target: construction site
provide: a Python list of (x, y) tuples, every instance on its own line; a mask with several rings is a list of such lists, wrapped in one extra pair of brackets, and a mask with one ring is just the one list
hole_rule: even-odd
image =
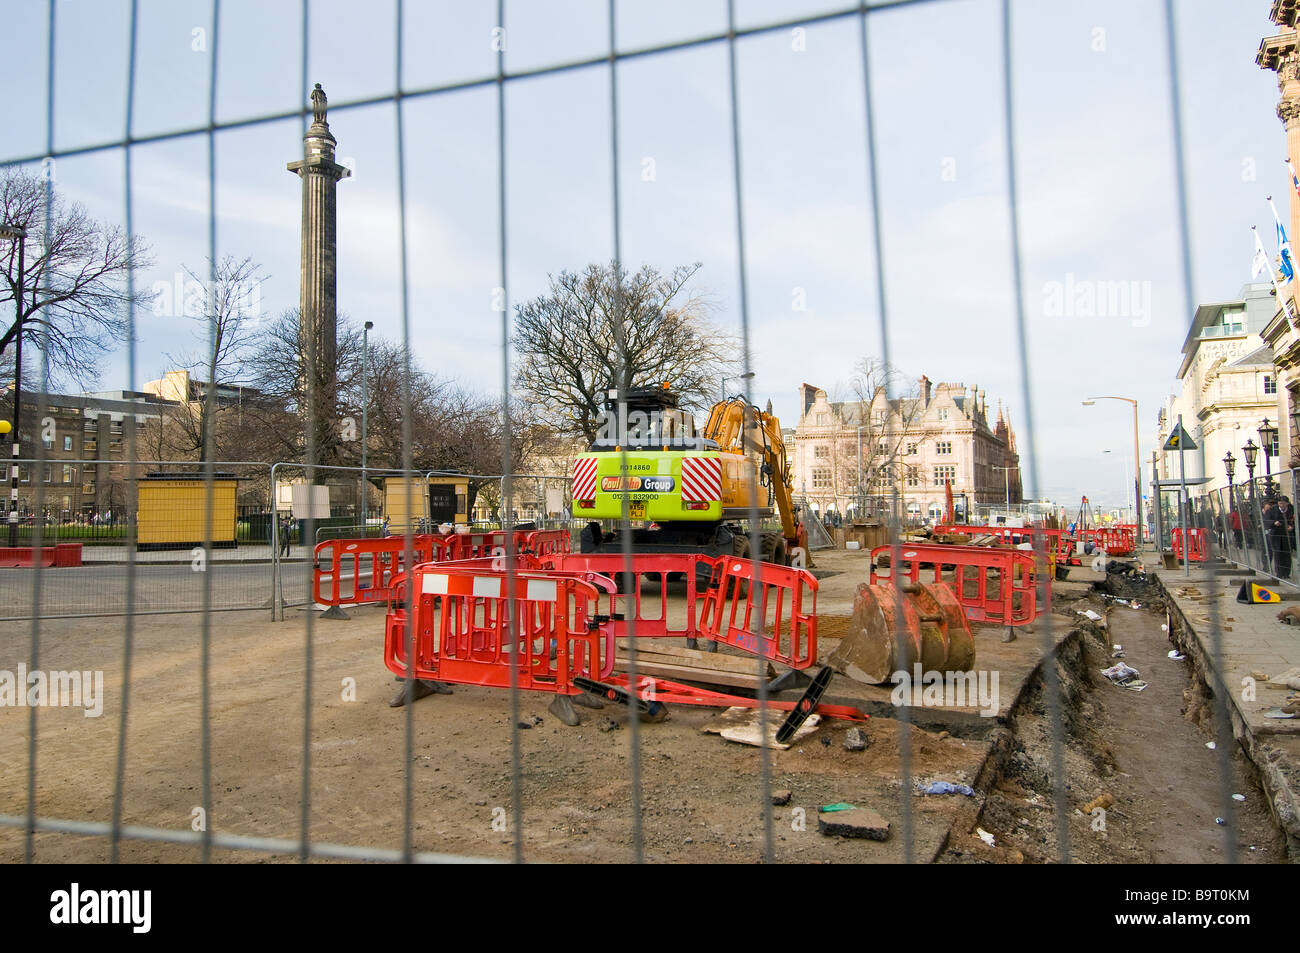
[[(177, 936), (367, 930), (380, 904), (426, 911), (413, 865), (890, 864), (889, 884), (852, 909), (928, 925), (943, 908), (1059, 931), (1060, 925), (1251, 927), (1278, 865), (1300, 861), (1300, 528), (1300, 292), (1286, 229), (1300, 230), (1300, 175), (1254, 156), (1300, 149), (1300, 2), (1051, 4), (1013, 0), (811, 0), (296, 3), (0, 0), (13, 45), (13, 91), (0, 101), (0, 443), (8, 457), (0, 527), (0, 870), (18, 871), (5, 912), (48, 928), (107, 926)], [(939, 901), (928, 867), (958, 865), (963, 901)], [(1086, 877), (1081, 891), (1036, 872), (1048, 866)], [(820, 883), (801, 897), (826, 910), (837, 896)]]

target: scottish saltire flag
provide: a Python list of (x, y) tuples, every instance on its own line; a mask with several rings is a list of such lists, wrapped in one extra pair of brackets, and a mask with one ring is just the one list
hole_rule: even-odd
[(1300, 178), (1297, 177), (1296, 171), (1289, 157), (1285, 160), (1292, 179), (1294, 189), (1298, 197), (1300, 197)]
[(1283, 225), (1272, 200), (1270, 195), (1268, 201), (1276, 223), (1277, 243), (1279, 259), (1279, 270), (1283, 278), (1289, 281), (1294, 277), (1294, 270), (1292, 264), (1291, 248)]

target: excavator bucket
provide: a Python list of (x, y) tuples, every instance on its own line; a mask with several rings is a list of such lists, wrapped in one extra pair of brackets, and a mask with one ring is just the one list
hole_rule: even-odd
[(975, 652), (971, 631), (963, 609), (950, 588), (944, 583), (907, 583), (897, 589), (890, 585), (861, 584), (858, 588), (848, 634), (830, 656), (827, 662), (837, 671), (857, 681), (872, 684), (887, 684), (896, 672), (910, 672), (918, 662), (926, 672), (968, 671), (974, 666)]

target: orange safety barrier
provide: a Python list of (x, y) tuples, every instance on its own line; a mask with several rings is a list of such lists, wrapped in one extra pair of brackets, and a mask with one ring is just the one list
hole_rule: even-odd
[[(314, 548), (315, 566), (313, 573), (313, 600), (319, 604), (334, 606), (362, 604), (387, 601), (390, 597), (393, 578), (402, 571), (407, 544), (404, 536), (391, 536), (375, 539), (335, 539), (322, 542)], [(433, 561), (436, 536), (417, 535), (412, 538), (413, 557), (416, 564)]]
[(516, 533), (516, 551), (525, 552), (540, 556), (571, 553), (571, 542), (569, 530), (558, 530), (536, 531), (522, 533)]
[(1083, 538), (1092, 541), (1109, 555), (1118, 556), (1132, 555), (1136, 549), (1136, 526), (1129, 524), (1120, 524), (1115, 526), (1097, 527), (1084, 531)]
[[(632, 557), (632, 575), (628, 578), (626, 558), (620, 553), (560, 553), (550, 556), (536, 557), (542, 567), (567, 574), (591, 574), (622, 581), (623, 612), (620, 617), (611, 619), (617, 638), (628, 637), (634, 627), (637, 638), (678, 637), (682, 638), (715, 637), (699, 631), (698, 621), (698, 566), (703, 562), (711, 575), (718, 560), (699, 554), (640, 554)], [(684, 576), (685, 596), (685, 616), (680, 624), (673, 623), (668, 616), (669, 580), (679, 575)], [(608, 615), (613, 617), (617, 614), (611, 599)]]
[[(1193, 562), (1203, 562), (1207, 560), (1206, 539), (1206, 530), (1202, 528), (1188, 529), (1188, 559)], [(1178, 561), (1182, 561), (1184, 557), (1184, 547), (1181, 527), (1173, 527), (1172, 532), (1172, 544), (1175, 557)]]
[(573, 685), (574, 676), (598, 679), (611, 675), (615, 657), (612, 628), (602, 627), (596, 617), (602, 591), (614, 591), (609, 579), (587, 581), (564, 575), (529, 571), (514, 573), (513, 582), (504, 572), (437, 563), (418, 566), (394, 581), (395, 602), (405, 601), (408, 584), (413, 591), (409, 606), (390, 606), (385, 631), (385, 665), (397, 675), (408, 675), (407, 632), (409, 626), (411, 644), (410, 671), (417, 679), (511, 688), (511, 659), (517, 668), (515, 681), (520, 690), (537, 690), (572, 696), (582, 691)]
[(953, 569), (951, 587), (969, 621), (1012, 626), (1027, 625), (1050, 608), (1050, 575), (1047, 587), (1047, 598), (1042, 606), (1038, 606), (1036, 561), (1032, 552), (957, 545), (898, 544), (899, 564), (890, 566), (888, 577), (880, 577), (878, 569), (879, 556), (890, 553), (894, 547), (887, 545), (873, 548), (870, 585), (877, 585), (883, 578), (894, 582), (902, 578), (913, 584), (921, 582), (922, 566), (928, 564), (933, 574), (930, 582), (949, 582), (942, 577), (945, 566)]
[[(705, 690), (662, 679), (640, 678), (635, 688), (627, 676), (615, 673), (615, 641), (632, 623), (615, 612), (620, 598), (636, 620), (637, 636), (692, 635), (730, 644), (803, 669), (816, 660), (815, 579), (804, 571), (764, 564), (759, 584), (751, 578), (753, 564), (749, 560), (715, 559), (696, 554), (648, 554), (633, 557), (630, 581), (625, 558), (617, 554), (556, 554), (542, 559), (522, 552), (512, 582), (499, 555), (464, 561), (423, 563), (393, 578), (385, 632), (385, 665), (397, 675), (435, 681), (509, 688), (513, 677), (518, 688), (571, 696), (585, 690), (630, 702), (651, 715), (666, 702), (708, 706), (755, 705), (755, 700)], [(820, 704), (820, 696), (831, 671), (822, 669), (800, 702), (770, 700), (773, 709), (864, 721), (867, 717), (855, 707)], [(677, 573), (685, 577), (688, 592), (700, 600), (700, 624), (694, 624), (690, 611), (684, 628), (667, 622), (665, 585)], [(653, 602), (640, 586), (650, 578), (660, 585), (659, 615), (645, 611)], [(694, 588), (701, 562), (713, 571), (711, 588), (701, 595)], [(759, 642), (748, 629), (761, 620), (773, 629)], [(612, 576), (625, 582), (622, 596)]]
[(1000, 545), (1019, 546), (1029, 542), (1037, 548), (1036, 535), (1046, 538), (1049, 562), (1053, 564), (1076, 565), (1081, 563), (1074, 553), (1076, 541), (1066, 530), (1038, 526), (1020, 527), (963, 525), (959, 524), (942, 524), (934, 526), (934, 533), (944, 535), (989, 536), (997, 540)]
[(794, 669), (806, 669), (817, 661), (816, 626), (816, 597), (818, 582), (809, 571), (762, 562), (756, 575), (753, 560), (733, 557), (721, 557), (716, 560), (713, 576), (702, 603), (701, 628), (707, 631), (709, 638), (782, 663)]

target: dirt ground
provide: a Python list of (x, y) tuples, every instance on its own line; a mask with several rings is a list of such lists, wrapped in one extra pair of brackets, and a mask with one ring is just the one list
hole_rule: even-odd
[[(1103, 836), (1090, 832), (1082, 814), (1071, 819), (1076, 859), (1088, 861), (1218, 860), (1209, 736), (1181, 714), (1188, 667), (1162, 658), (1160, 617), (1118, 608), (1111, 612), (1113, 634), (1152, 686), (1137, 696), (1087, 674), (1108, 664), (1102, 638), (1073, 640), (1064, 661), (1070, 706), (1069, 799), (1074, 807), (1106, 790), (1117, 799)], [(266, 612), (226, 612), (211, 616), (212, 830), (293, 839), (299, 832), (303, 724), (305, 615), (272, 624)], [(314, 622), (315, 671), (311, 689), (311, 838), (340, 844), (400, 847), (406, 713), (387, 704), (398, 687), (381, 661), (383, 608), (365, 608), (345, 622)], [(566, 728), (545, 709), (551, 696), (525, 692), (521, 697), (523, 843), (525, 860), (567, 862), (625, 861), (632, 858), (630, 725), (623, 710), (583, 711), (584, 725)], [(645, 858), (654, 862), (755, 862), (761, 858), (763, 835), (759, 751), (700, 731), (717, 710), (674, 706), (668, 722), (640, 725)], [(846, 723), (830, 721), (789, 751), (771, 753), (772, 788), (792, 790), (790, 804), (774, 808), (775, 860), (811, 862), (886, 862), (904, 859), (898, 720), (874, 716), (865, 729), (872, 744), (862, 752), (844, 750)], [(426, 698), (414, 704), (414, 843), (418, 850), (510, 859), (511, 743), (509, 696), (496, 690), (457, 686), (453, 695)], [(137, 618), (123, 822), (187, 830), (201, 800), (199, 615)], [(103, 717), (87, 719), (79, 709), (43, 708), (38, 715), (37, 810), (41, 816), (79, 820), (110, 820), (121, 695), (123, 619), (50, 620), (42, 624), (41, 669), (103, 669), (106, 698)], [(911, 795), (915, 860), (1032, 861), (1054, 854), (1043, 705), (1032, 695), (1011, 720), (1016, 730), (1007, 775), (997, 782), (981, 817), (978, 797)], [(911, 727), (912, 779), (975, 784), (1003, 719), (969, 720), (961, 731)], [(26, 808), (28, 708), (0, 707), (0, 813), (22, 814)], [(892, 823), (886, 842), (832, 838), (817, 833), (817, 807), (837, 801), (873, 808)], [(1283, 860), (1259, 792), (1243, 777), (1242, 842), (1252, 860)], [(109, 856), (105, 839), (39, 833), (35, 856), (42, 861), (103, 861)], [(854, 562), (838, 554), (825, 562), (842, 575), (823, 582), (825, 619), (843, 615), (860, 575)], [(27, 662), (29, 624), (0, 624), (0, 671)], [(124, 841), (123, 861), (193, 861), (196, 848)], [(0, 827), (0, 862), (22, 859), (22, 832)], [(1029, 640), (994, 648), (997, 632), (976, 635), (993, 659), (1028, 650)], [(293, 858), (245, 851), (220, 851), (214, 858), (245, 863)], [(970, 833), (977, 823), (995, 834), (999, 846), (989, 850)]]
[[(226, 613), (212, 616), (212, 829), (293, 838), (299, 830), (304, 622), (270, 623), (263, 613)], [(315, 623), (316, 674), (312, 691), (312, 837), (339, 843), (399, 847), (405, 713), (386, 704), (397, 688), (379, 657), (383, 610), (366, 608), (347, 621)], [(537, 724), (522, 733), (525, 858), (543, 861), (620, 861), (632, 858), (627, 714), (617, 709), (586, 713), (587, 723), (567, 729), (546, 711), (550, 695), (522, 694), (521, 717)], [(697, 862), (758, 860), (762, 842), (758, 751), (699, 731), (717, 711), (676, 707), (667, 723), (641, 725), (646, 859)], [(507, 859), (511, 836), (493, 827), (494, 809), (509, 816), (511, 770), (508, 696), (499, 691), (457, 686), (454, 695), (425, 698), (414, 705), (415, 839), (416, 849)], [(192, 810), (201, 803), (197, 616), (137, 619), (124, 820), (129, 824), (189, 828)], [(65, 620), (43, 625), (42, 669), (104, 669), (107, 699), (104, 717), (86, 719), (78, 709), (41, 709), (38, 720), (37, 802), (41, 816), (100, 821), (110, 819), (120, 694), (121, 625)], [(881, 843), (826, 838), (816, 832), (816, 806), (843, 801), (873, 807), (897, 821), (897, 723), (879, 719), (866, 726), (873, 743), (864, 753), (843, 750), (844, 723), (831, 723), (794, 749), (772, 753), (773, 787), (793, 790), (791, 804), (774, 809), (777, 859), (815, 861), (902, 859), (900, 838)], [(0, 810), (24, 812), (28, 708), (0, 708)], [(971, 779), (985, 752), (979, 744), (913, 729), (916, 772)], [(36, 858), (45, 861), (98, 861), (108, 858), (102, 839), (39, 834)], [(951, 798), (917, 805), (916, 843), (933, 855), (951, 823)], [(123, 844), (123, 861), (192, 860), (194, 848), (135, 842)], [(26, 631), (1, 634), (0, 668), (12, 668), (27, 655)], [(21, 859), (21, 833), (0, 830), (0, 861)], [(342, 700), (344, 678), (356, 679), (356, 701)], [(267, 856), (240, 852), (221, 859), (253, 861)]]

